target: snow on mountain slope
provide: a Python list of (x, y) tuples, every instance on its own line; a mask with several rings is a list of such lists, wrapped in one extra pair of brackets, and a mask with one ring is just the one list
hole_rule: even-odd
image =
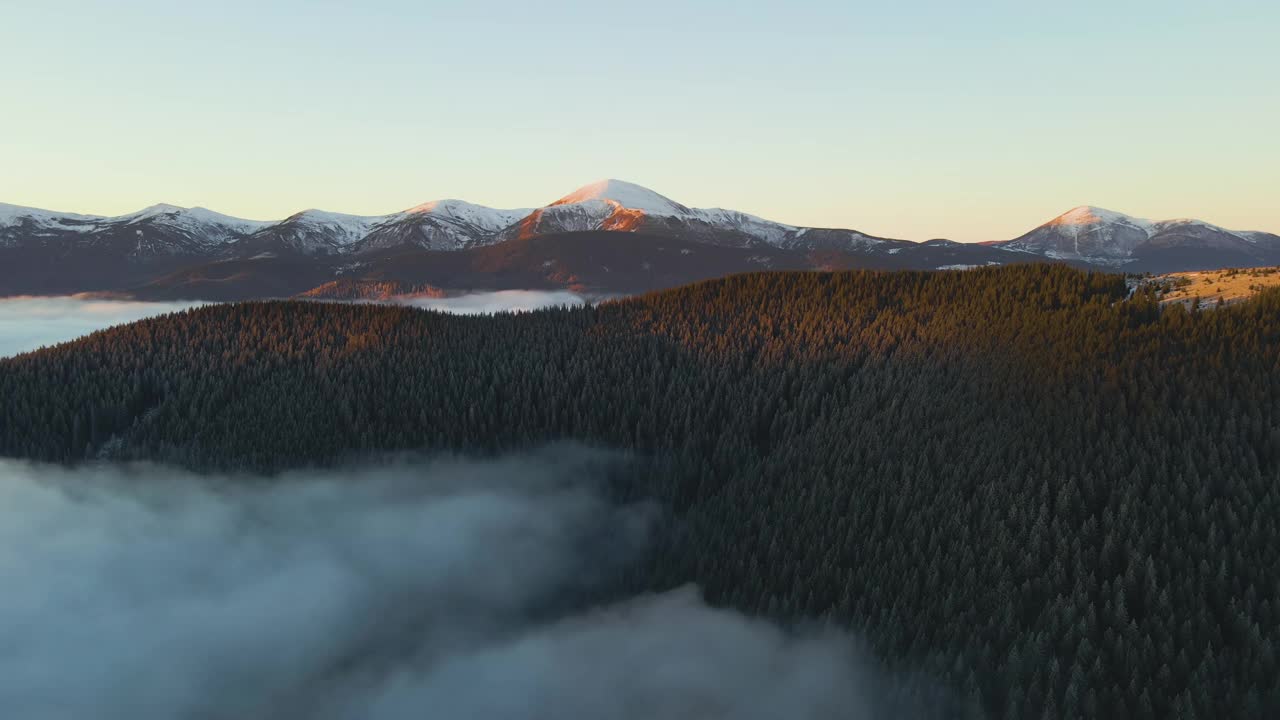
[(1102, 225), (1125, 225), (1150, 231), (1154, 224), (1148, 220), (1093, 206), (1079, 206), (1050, 221), (1046, 226), (1053, 226), (1075, 228)]
[(248, 233), (271, 224), (271, 222), (250, 220), (229, 216), (200, 207), (186, 208), (168, 204), (158, 204), (127, 214), (116, 216), (87, 215), (52, 211), (0, 203), (0, 226), (15, 225), (27, 221), (43, 224), (60, 226), (82, 232), (89, 232), (100, 229), (105, 226), (147, 222), (158, 222), (177, 228), (199, 231), (212, 227), (225, 229), (238, 233)]
[(632, 232), (686, 238), (709, 244), (734, 247), (767, 246), (783, 248), (865, 250), (881, 241), (854, 231), (823, 230), (807, 236), (809, 229), (778, 223), (738, 211), (719, 208), (691, 208), (644, 187), (612, 178), (589, 184), (530, 214), (514, 226), (503, 231), (498, 237), (504, 240), (571, 232), (611, 231)]
[(288, 250), (308, 255), (341, 253), (364, 238), (375, 227), (386, 220), (386, 216), (364, 216), (309, 209), (290, 216), (282, 221), (260, 228), (233, 249), (240, 254)]
[(718, 208), (691, 210), (692, 217), (704, 222), (713, 227), (728, 229), (756, 238), (767, 244), (780, 247), (793, 246), (797, 240), (804, 235), (804, 229), (766, 220), (759, 217), (738, 211)]
[(621, 207), (642, 212), (649, 215), (670, 216), (682, 216), (690, 214), (690, 209), (642, 186), (615, 179), (607, 179), (588, 184), (552, 203), (550, 207), (591, 203), (595, 201), (601, 201), (615, 207)]
[(1220, 263), (1274, 262), (1276, 247), (1266, 241), (1266, 234), (1229, 230), (1200, 220), (1188, 219), (1153, 221), (1091, 206), (1081, 205), (1013, 240), (994, 244), (1005, 249), (1031, 253), (1054, 259), (1077, 260), (1094, 264), (1126, 267), (1140, 260), (1148, 263), (1203, 263), (1206, 267)]
[(526, 239), (538, 235), (605, 230), (612, 231), (633, 232), (646, 228), (646, 218), (684, 218), (690, 213), (689, 209), (655, 192), (634, 184), (612, 179), (595, 182), (582, 187), (541, 208), (535, 210), (499, 234), (499, 240)]
[(53, 238), (77, 236), (90, 231), (95, 227), (94, 223), (102, 218), (96, 216), (57, 212), (3, 203), (0, 203), (0, 248), (12, 248), (35, 243), (44, 244)]
[[(946, 248), (869, 236), (852, 230), (797, 227), (731, 209), (690, 207), (635, 183), (612, 179), (588, 184), (538, 209), (495, 209), (453, 199), (435, 201), (387, 215), (363, 216), (309, 209), (275, 222), (245, 220), (201, 208), (162, 204), (117, 217), (71, 214), (0, 203), (0, 248), (25, 248), (57, 254), (83, 248), (132, 259), (160, 256), (244, 257), (279, 252), (307, 255), (357, 254), (417, 247), (437, 251), (463, 250), (538, 236), (603, 231), (634, 233), (731, 248), (771, 248), (816, 253), (838, 252), (904, 258), (911, 254), (950, 252), (955, 265), (976, 252), (971, 245)], [(986, 248), (1113, 267), (1172, 266), (1195, 263), (1280, 261), (1280, 237), (1269, 233), (1232, 231), (1198, 220), (1152, 221), (1093, 206), (1079, 206), (1012, 240), (988, 243)]]
[(499, 231), (512, 225), (530, 213), (530, 209), (494, 209), (454, 199), (449, 199), (426, 203), (387, 217), (351, 248), (356, 253), (376, 251), (403, 246), (416, 246), (432, 250), (458, 250), (496, 243)]
[(20, 224), (24, 221), (30, 221), (36, 223), (65, 225), (70, 228), (82, 228), (83, 224), (105, 219), (101, 216), (87, 215), (52, 211), (4, 203), (0, 203), (0, 227)]
[(511, 227), (501, 232), (501, 240), (516, 239), (526, 239), (540, 235), (601, 230), (632, 231), (639, 229), (641, 220), (645, 217), (643, 211), (627, 209), (614, 201), (593, 198), (584, 201), (555, 205), (537, 209)]
[(386, 216), (363, 216), (312, 209), (307, 209), (296, 214), (285, 220), (313, 226), (328, 227), (354, 240), (359, 239), (373, 226), (386, 220)]
[(459, 224), (471, 226), (487, 232), (496, 232), (510, 226), (531, 212), (530, 208), (516, 209), (495, 209), (455, 199), (446, 199), (426, 203), (407, 210), (399, 214), (403, 216), (427, 214)]
[(1242, 236), (1251, 243), (1261, 246), (1275, 248), (1280, 248), (1280, 235), (1265, 232), (1255, 231), (1237, 231), (1237, 234)]
[(1123, 263), (1137, 247), (1148, 241), (1154, 228), (1152, 221), (1092, 206), (1079, 206), (1057, 217), (1016, 239), (998, 245), (1006, 249), (1037, 254), (1052, 258), (1080, 260), (1108, 264)]
[(415, 246), (433, 250), (460, 250), (540, 235), (601, 231), (636, 232), (722, 246), (870, 252), (886, 241), (849, 230), (804, 228), (770, 221), (744, 212), (720, 208), (698, 209), (689, 207), (634, 183), (613, 179), (588, 184), (539, 209), (495, 209), (453, 199), (435, 201), (385, 216), (360, 216), (309, 209), (277, 222), (243, 220), (204, 209), (161, 204), (115, 218), (80, 216), (0, 205), (0, 245), (34, 237), (29, 231), (4, 231), (4, 221), (36, 223), (44, 227), (85, 232), (87, 245), (122, 247), (132, 242), (131, 255), (191, 253), (217, 255), (286, 251), (307, 254), (363, 253)]
[(1223, 234), (1235, 237), (1248, 242), (1254, 242), (1256, 233), (1245, 231), (1233, 231), (1204, 221), (1193, 219), (1174, 219), (1161, 221), (1153, 224), (1152, 232), (1153, 236), (1171, 232), (1179, 232)]
[(202, 207), (194, 207), (190, 208), (179, 208), (164, 214), (169, 217), (180, 218), (196, 223), (221, 226), (240, 232), (251, 232), (271, 224), (276, 221), (262, 221), (239, 218), (212, 211)]
[(273, 224), (272, 222), (250, 220), (229, 216), (200, 207), (185, 208), (166, 204), (157, 204), (131, 214), (102, 220), (102, 225), (123, 224), (127, 226), (153, 225), (187, 235), (193, 244), (211, 248), (219, 246)]
[(0, 206), (0, 245), (9, 247), (24, 246), (72, 248), (78, 246), (103, 249), (133, 257), (158, 255), (204, 254), (268, 225), (269, 223), (232, 217), (201, 208), (184, 208), (172, 205), (160, 204), (120, 216), (98, 216), (63, 213), (9, 205)]

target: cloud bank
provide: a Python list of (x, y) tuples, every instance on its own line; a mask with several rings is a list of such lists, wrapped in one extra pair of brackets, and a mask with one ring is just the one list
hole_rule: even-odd
[(691, 588), (602, 608), (570, 611), (564, 601), (632, 561), (649, 530), (652, 509), (610, 505), (597, 490), (602, 457), (569, 448), (486, 462), (426, 461), (274, 477), (205, 477), (149, 465), (99, 465), (73, 469), (0, 460), (0, 704), (7, 716), (29, 720), (139, 720), (270, 717), (379, 720), (419, 718), (532, 719), (854, 718), (918, 716), (886, 713), (881, 675), (869, 668), (844, 637), (797, 634), (706, 605)]
[(480, 293), (474, 293), (455, 297), (437, 298), (415, 298), (395, 301), (400, 304), (466, 315), (505, 312), (521, 312), (561, 306), (574, 306), (586, 304), (587, 300), (582, 296), (572, 292), (563, 291), (508, 290)]
[[(158, 315), (208, 304), (200, 301), (154, 302), (102, 300), (91, 300), (73, 296), (0, 298), (0, 358), (7, 357), (72, 340), (101, 329)], [(569, 291), (512, 290), (472, 294), (445, 298), (418, 298), (386, 301), (390, 304), (398, 304), (466, 315), (531, 311), (550, 307), (583, 305), (589, 300)]]
[(199, 302), (150, 302), (90, 300), (69, 296), (56, 297), (17, 297), (0, 299), (0, 357), (6, 357), (71, 340), (101, 329), (204, 304)]

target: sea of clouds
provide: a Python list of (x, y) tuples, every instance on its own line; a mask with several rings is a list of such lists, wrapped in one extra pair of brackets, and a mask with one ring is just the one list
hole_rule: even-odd
[(14, 355), (71, 340), (104, 328), (201, 305), (204, 303), (191, 301), (169, 302), (141, 302), (88, 299), (72, 296), (54, 297), (13, 297), (0, 299), (0, 358)]
[(589, 301), (582, 295), (567, 291), (508, 290), (472, 294), (443, 298), (416, 298), (394, 301), (401, 304), (459, 314), (488, 314), (502, 312), (523, 312), (562, 306), (579, 306)]
[[(151, 302), (90, 299), (73, 296), (53, 297), (16, 297), (0, 299), (0, 358), (6, 357), (69, 341), (104, 328), (206, 304), (199, 301)], [(545, 291), (514, 290), (470, 294), (453, 297), (397, 299), (388, 303), (432, 309), (457, 314), (476, 314), (531, 311), (551, 307), (581, 305), (589, 301), (582, 296), (568, 291)]]
[(611, 504), (600, 492), (601, 455), (571, 447), (493, 460), (421, 459), (275, 476), (201, 476), (165, 466), (100, 464), (71, 468), (0, 459), (0, 703), (4, 716), (29, 720), (171, 720), (177, 718), (291, 718), (389, 720), (417, 718), (648, 720), (915, 717), (885, 710), (885, 678), (839, 633), (797, 633), (706, 604), (692, 587), (602, 607), (565, 611), (565, 598), (577, 597), (632, 561), (653, 531), (654, 507)]

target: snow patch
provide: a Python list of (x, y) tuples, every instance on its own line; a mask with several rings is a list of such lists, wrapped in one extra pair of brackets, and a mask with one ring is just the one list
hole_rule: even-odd
[(551, 207), (586, 203), (592, 201), (603, 201), (656, 216), (683, 216), (689, 214), (690, 209), (642, 186), (615, 179), (606, 179), (584, 186), (552, 203)]
[(61, 229), (83, 232), (93, 229), (93, 223), (105, 219), (100, 216), (58, 212), (4, 203), (0, 203), (0, 227), (16, 225), (29, 221), (39, 225)]
[(457, 221), (490, 232), (496, 232), (512, 225), (528, 215), (533, 209), (495, 209), (454, 199), (445, 199), (426, 203), (406, 210), (399, 214), (401, 218), (425, 214)]
[[(273, 224), (277, 221), (258, 221), (234, 217), (199, 207), (186, 208), (167, 204), (156, 204), (135, 212), (116, 217), (102, 219), (103, 223), (116, 223), (121, 222), (132, 224), (147, 220), (189, 231), (206, 230), (211, 227), (231, 231), (235, 233), (248, 234)], [(216, 233), (224, 241), (228, 233)]]
[(1233, 231), (1201, 220), (1185, 218), (1160, 221), (1155, 224), (1155, 233), (1170, 231), (1182, 228), (1193, 228), (1228, 234), (1251, 243), (1256, 243), (1258, 233), (1247, 231)]
[(1122, 224), (1140, 228), (1151, 234), (1155, 224), (1150, 220), (1136, 217), (1094, 206), (1078, 206), (1051, 221), (1046, 225), (1069, 226), (1084, 226), (1100, 224)]

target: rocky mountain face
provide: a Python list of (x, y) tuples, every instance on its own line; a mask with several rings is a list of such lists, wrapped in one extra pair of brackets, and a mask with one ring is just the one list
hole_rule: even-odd
[(614, 179), (589, 184), (541, 208), (502, 210), (446, 199), (381, 216), (361, 216), (310, 209), (278, 221), (242, 220), (205, 209), (158, 205), (118, 217), (90, 216), (0, 204), (0, 295), (109, 291), (147, 294), (145, 288), (165, 288), (163, 295), (188, 292), (190, 297), (257, 297), (307, 291), (324, 284), (326, 297), (345, 288), (417, 287), (424, 284), (453, 290), (500, 289), (516, 282), (623, 293), (751, 269), (811, 268), (952, 269), (1048, 260), (1115, 270), (1165, 272), (1190, 269), (1280, 264), (1280, 236), (1262, 232), (1232, 231), (1197, 220), (1151, 221), (1089, 206), (1075, 208), (1015, 239), (978, 245), (936, 240), (920, 243), (876, 237), (855, 230), (796, 227), (733, 210), (692, 208), (643, 187)]

